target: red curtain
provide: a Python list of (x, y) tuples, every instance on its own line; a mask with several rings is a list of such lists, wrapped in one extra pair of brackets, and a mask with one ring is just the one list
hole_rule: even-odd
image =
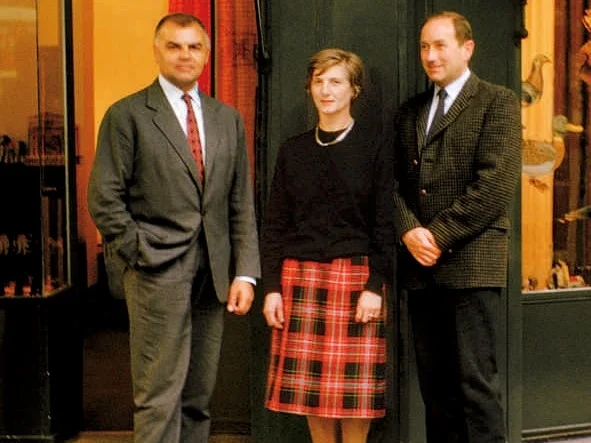
[(209, 67), (213, 67), (213, 72), (204, 72), (199, 81), (200, 88), (207, 93), (211, 93), (211, 77), (215, 86), (213, 91), (216, 98), (238, 109), (242, 115), (244, 119), (251, 170), (254, 177), (254, 163), (255, 155), (254, 150), (257, 73), (255, 61), (255, 47), (257, 40), (256, 17), (255, 6), (253, 0), (169, 0), (169, 12), (186, 12), (194, 14), (203, 21), (213, 39)]

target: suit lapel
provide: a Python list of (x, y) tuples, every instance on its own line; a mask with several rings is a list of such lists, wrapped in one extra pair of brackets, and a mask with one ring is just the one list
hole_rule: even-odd
[(208, 182), (214, 171), (215, 164), (214, 160), (218, 152), (222, 134), (219, 122), (217, 108), (218, 110), (218, 104), (208, 96), (200, 92), (200, 96), (204, 122), (206, 143), (205, 153), (205, 182)]
[(425, 94), (425, 98), (419, 108), (416, 127), (417, 134), (416, 134), (418, 142), (417, 144), (417, 148), (419, 152), (426, 143), (425, 136), (426, 138), (426, 129), (430, 105), (433, 93), (430, 89), (429, 93)]
[(187, 139), (172, 109), (157, 80), (148, 88), (147, 95), (147, 106), (157, 112), (153, 118), (154, 123), (169, 141), (173, 149), (187, 167), (194, 181), (200, 192), (202, 192), (202, 186), (198, 178), (198, 173), (197, 166), (188, 146)]
[[(429, 134), (429, 139), (425, 141), (427, 143), (441, 132), (448, 126), (457, 119), (457, 118), (469, 104), (471, 99), (476, 93), (479, 80), (477, 76), (472, 73), (452, 105), (444, 116), (440, 119), (438, 123)], [(427, 111), (428, 113), (428, 106)]]

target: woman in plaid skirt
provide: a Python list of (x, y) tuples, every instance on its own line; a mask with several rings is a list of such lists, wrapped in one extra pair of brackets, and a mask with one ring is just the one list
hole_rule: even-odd
[(310, 94), (318, 114), (318, 124), (314, 129), (287, 140), (279, 150), (263, 233), (263, 284), (265, 293), (264, 316), (272, 331), (272, 339), (265, 405), (272, 411), (306, 415), (313, 442), (331, 443), (337, 441), (340, 428), (343, 443), (365, 442), (372, 419), (385, 416), (386, 360), (384, 289), (391, 279), (393, 166), (391, 141), (355, 121), (351, 114), (351, 104), (359, 95), (363, 81), (363, 65), (358, 55), (339, 49), (324, 49), (310, 59), (306, 89)]

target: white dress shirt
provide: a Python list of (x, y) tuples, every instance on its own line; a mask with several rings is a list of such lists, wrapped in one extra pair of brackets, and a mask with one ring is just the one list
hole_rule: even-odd
[[(463, 88), (471, 73), (470, 69), (466, 69), (458, 78), (444, 88), (447, 94), (444, 104), (444, 115), (445, 115)], [(439, 86), (435, 85), (431, 106), (429, 111), (426, 132), (428, 134), (439, 100), (438, 92), (441, 88)]]

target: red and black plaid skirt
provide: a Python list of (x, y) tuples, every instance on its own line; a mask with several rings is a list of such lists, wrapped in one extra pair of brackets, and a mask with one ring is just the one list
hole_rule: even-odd
[(372, 418), (385, 416), (386, 362), (386, 346), (384, 316), (364, 324), (355, 322), (354, 318), (358, 299), (365, 286), (369, 272), (367, 257), (334, 259), (331, 263), (321, 263), (288, 259), (284, 260), (282, 271), (282, 290), (285, 325), (283, 330), (273, 329), (266, 397), (266, 407), (274, 411), (334, 418)]

